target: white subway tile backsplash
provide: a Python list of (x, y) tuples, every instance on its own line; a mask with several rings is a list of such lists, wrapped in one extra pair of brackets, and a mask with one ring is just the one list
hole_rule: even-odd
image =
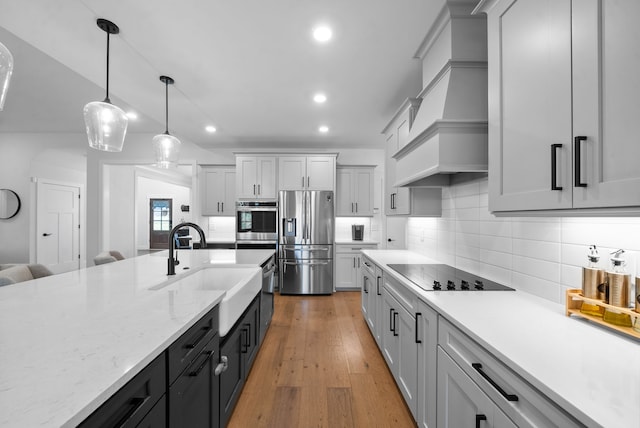
[(640, 267), (637, 260), (640, 253), (640, 217), (571, 218), (545, 217), (497, 217), (488, 211), (488, 183), (486, 178), (451, 185), (443, 189), (443, 217), (426, 219), (411, 218), (407, 223), (408, 248), (459, 268), (467, 270), (558, 303), (564, 303), (565, 289), (581, 287), (582, 266), (587, 262), (586, 256), (589, 245), (596, 244), (600, 250), (600, 266), (606, 269), (610, 267), (609, 252), (619, 248), (626, 249), (627, 271), (633, 275), (640, 275)]

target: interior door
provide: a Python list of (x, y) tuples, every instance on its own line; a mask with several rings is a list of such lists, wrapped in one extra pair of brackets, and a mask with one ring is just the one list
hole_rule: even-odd
[(169, 249), (168, 245), (169, 233), (172, 227), (172, 199), (154, 199), (150, 199), (149, 218), (150, 231), (149, 236), (150, 236), (149, 249)]
[(36, 224), (37, 242), (36, 254), (37, 262), (45, 265), (56, 274), (80, 268), (80, 188), (77, 186), (56, 184), (42, 181), (37, 184)]

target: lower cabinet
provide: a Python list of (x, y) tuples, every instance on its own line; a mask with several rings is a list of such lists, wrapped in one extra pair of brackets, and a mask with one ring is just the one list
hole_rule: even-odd
[(418, 312), (416, 312), (416, 339), (418, 350), (418, 368), (417, 372), (418, 392), (417, 417), (418, 428), (432, 428), (436, 426), (437, 404), (437, 354), (438, 332), (438, 315), (436, 311), (420, 300), (418, 303)]
[(438, 377), (437, 428), (477, 427), (488, 428), (513, 428), (517, 427), (460, 368), (442, 349), (438, 348)]
[(379, 347), (382, 347), (382, 338), (381, 334), (383, 333), (382, 322), (383, 299), (382, 294), (382, 270), (371, 261), (368, 257), (363, 255), (360, 273), (362, 284), (361, 296), (362, 304), (362, 312), (366, 322)]
[(352, 290), (356, 289), (360, 290), (363, 286), (361, 273), (362, 263), (362, 255), (360, 251), (370, 249), (372, 250), (377, 248), (377, 244), (357, 244), (336, 244), (335, 267), (336, 287), (336, 291), (343, 290)]
[(243, 387), (256, 355), (259, 347), (260, 331), (259, 313), (260, 303), (260, 295), (258, 295), (228, 334), (222, 338), (220, 352), (227, 360), (227, 368), (220, 376), (220, 408), (219, 427), (225, 427), (232, 413)]

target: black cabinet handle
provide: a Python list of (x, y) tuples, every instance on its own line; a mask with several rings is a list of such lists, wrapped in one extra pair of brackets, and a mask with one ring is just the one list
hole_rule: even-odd
[(199, 366), (194, 370), (189, 373), (189, 376), (193, 377), (197, 377), (207, 364), (209, 360), (210, 360), (214, 353), (215, 352), (211, 350), (200, 354), (205, 356), (205, 358), (201, 365)]
[(563, 187), (557, 185), (557, 150), (562, 148), (563, 144), (552, 144), (551, 147), (551, 191), (559, 190), (563, 190)]
[(483, 414), (478, 414), (480, 415), (476, 415), (475, 426), (476, 428), (480, 428), (480, 425), (481, 421), (486, 421), (487, 419), (487, 417)]
[(364, 292), (368, 294), (367, 283), (368, 278), (365, 274), (365, 276), (363, 276), (363, 288)]
[(393, 308), (390, 308), (390, 323), (389, 328), (390, 326), (390, 331), (394, 332), (394, 327), (393, 322), (394, 318), (393, 313), (395, 312)]
[(53, 234), (51, 233), (43, 233), (42, 236), (45, 237), (50, 236)]
[(125, 426), (128, 420), (132, 418), (133, 415), (147, 403), (151, 396), (147, 394), (143, 397), (132, 397), (125, 403), (130, 407), (125, 413), (113, 426), (120, 427)]
[(415, 318), (415, 343), (419, 344), (423, 342), (421, 341), (423, 340), (419, 339), (419, 317), (421, 317), (423, 315), (419, 312), (417, 312)]
[(393, 334), (394, 336), (398, 336), (397, 329), (397, 317), (396, 317), (399, 313), (400, 312), (394, 311), (393, 318)]
[(574, 156), (575, 154), (574, 163), (574, 170), (575, 174), (574, 181), (575, 181), (574, 186), (577, 187), (587, 187), (587, 183), (582, 183), (581, 178), (581, 145), (582, 141), (586, 141), (588, 137), (584, 136), (575, 136), (574, 139)]
[(222, 202), (221, 205), (221, 212), (224, 212), (224, 202)]
[(217, 202), (217, 212), (220, 212), (220, 202)]
[(368, 263), (369, 262), (364, 261), (363, 263), (369, 268), (372, 266)]
[(248, 349), (248, 345), (247, 344), (248, 340), (247, 340), (245, 335), (249, 336), (248, 335), (248, 332), (246, 328), (243, 328), (242, 330), (241, 345), (241, 353), (243, 354), (247, 353)]
[(478, 363), (472, 363), (472, 367), (486, 380), (508, 401), (518, 401), (518, 396), (514, 394), (508, 394), (492, 379), (482, 370), (482, 364)]
[(187, 349), (191, 349), (196, 348), (199, 343), (205, 338), (211, 328), (212, 327), (207, 326), (202, 328), (203, 332), (194, 343), (186, 344), (185, 347)]
[(376, 279), (376, 293), (379, 297), (381, 295), (380, 290), (380, 282), (381, 278), (379, 275)]
[(356, 201), (355, 206), (355, 211), (357, 214), (358, 210), (358, 204)]
[(352, 201), (351, 206), (351, 210), (353, 214), (354, 211), (354, 204)]

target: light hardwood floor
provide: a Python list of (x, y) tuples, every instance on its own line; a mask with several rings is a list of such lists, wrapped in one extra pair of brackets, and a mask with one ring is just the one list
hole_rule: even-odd
[(340, 292), (329, 296), (275, 296), (275, 313), (264, 341), (228, 425), (232, 428), (263, 427), (293, 428), (306, 427), (413, 427), (415, 424), (361, 314), (359, 292)]

